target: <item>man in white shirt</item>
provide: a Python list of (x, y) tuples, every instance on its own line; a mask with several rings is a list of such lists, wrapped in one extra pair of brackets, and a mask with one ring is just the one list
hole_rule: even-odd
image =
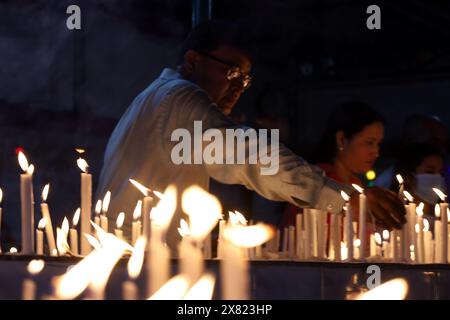
[[(96, 195), (99, 199), (110, 189), (112, 196), (108, 215), (114, 220), (121, 211), (128, 213), (124, 229), (129, 230), (133, 209), (142, 195), (129, 181), (131, 177), (150, 189), (163, 191), (168, 184), (176, 184), (180, 196), (183, 190), (194, 184), (208, 190), (210, 177), (225, 184), (241, 184), (271, 200), (286, 201), (301, 207), (310, 207), (327, 210), (334, 213), (340, 212), (344, 204), (341, 194), (341, 189), (350, 194), (354, 191), (350, 186), (344, 186), (324, 176), (322, 170), (309, 164), (282, 145), (278, 145), (276, 137), (268, 144), (269, 156), (277, 156), (277, 167), (268, 174), (263, 174), (268, 162), (261, 158), (253, 165), (250, 160), (254, 144), (260, 148), (260, 139), (249, 139), (238, 147), (245, 147), (245, 163), (237, 164), (202, 161), (195, 164), (179, 163), (174, 158), (174, 149), (180, 141), (173, 138), (178, 129), (194, 134), (200, 125), (203, 133), (208, 129), (217, 129), (224, 133), (228, 129), (242, 129), (246, 132), (251, 129), (237, 125), (228, 116), (243, 92), (250, 86), (251, 57), (235, 40), (235, 34), (228, 25), (218, 22), (210, 22), (193, 30), (186, 41), (178, 70), (166, 68), (156, 80), (137, 96), (120, 120), (108, 143)], [(369, 206), (383, 198), (382, 205), (377, 203), (374, 214), (381, 221), (385, 215), (399, 222), (390, 227), (399, 227), (404, 221), (404, 209), (394, 195), (377, 189), (367, 191)], [(169, 245), (174, 249), (179, 237), (176, 231), (183, 214), (179, 208), (173, 219), (167, 235)], [(205, 146), (194, 142), (193, 159), (196, 153), (201, 154)], [(228, 150), (225, 146), (224, 153), (226, 159)]]

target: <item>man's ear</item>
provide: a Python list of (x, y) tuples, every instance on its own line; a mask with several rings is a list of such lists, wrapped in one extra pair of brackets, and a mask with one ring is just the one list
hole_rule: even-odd
[(345, 146), (345, 135), (343, 131), (342, 130), (338, 130), (340, 131), (336, 132), (336, 145), (338, 149), (338, 150), (343, 151), (343, 150)]
[(184, 65), (185, 71), (189, 73), (193, 73), (195, 71), (196, 65), (199, 59), (199, 55), (196, 51), (192, 50), (188, 50), (184, 55)]

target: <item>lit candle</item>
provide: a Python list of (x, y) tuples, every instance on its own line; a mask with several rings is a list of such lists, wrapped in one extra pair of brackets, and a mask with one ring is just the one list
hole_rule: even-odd
[[(81, 190), (80, 188), (81, 196), (81, 221), (80, 230), (81, 234), (90, 234), (91, 232), (90, 222), (91, 218), (92, 202), (92, 175), (87, 172), (89, 167), (87, 163), (84, 159), (80, 158), (76, 161), (78, 166), (82, 171), (81, 176)], [(86, 238), (81, 236), (81, 255), (87, 255), (92, 250)]]
[(304, 209), (305, 227), (305, 258), (306, 260), (310, 259), (313, 255), (313, 245), (314, 247), (313, 240), (313, 233), (312, 228), (313, 230), (312, 224), (313, 226), (312, 215), (310, 209), (306, 208)]
[(46, 202), (49, 190), (50, 185), (46, 184), (42, 192), (42, 197), (41, 210), (42, 216), (46, 221), (45, 225), (45, 229), (47, 240), (48, 248), (49, 246), (50, 255), (54, 255), (54, 250), (56, 250), (56, 246), (52, 223), (48, 205)]
[(218, 259), (222, 259), (222, 247), (223, 231), (225, 227), (225, 219), (224, 221), (223, 219), (219, 221), (219, 230), (217, 246), (217, 257)]
[(127, 267), (129, 279), (123, 283), (123, 296), (124, 300), (137, 300), (139, 296), (139, 291), (135, 281), (139, 275), (141, 271), (144, 259), (144, 253), (146, 244), (146, 240), (144, 236), (142, 236), (137, 239), (133, 252), (133, 253), (129, 260)]
[(448, 218), (447, 214), (448, 204), (445, 200), (447, 196), (440, 190), (436, 188), (433, 188), (433, 189), (437, 195), (438, 193), (438, 195), (441, 200), (440, 206), (441, 218), (441, 247), (440, 245), (441, 252), (439, 256), (440, 260), (439, 263), (447, 263), (448, 259), (447, 255), (448, 253)]
[(137, 204), (133, 213), (133, 217), (132, 230), (131, 244), (134, 245), (138, 238), (140, 237), (141, 233), (141, 221), (140, 221), (142, 210), (142, 200), (138, 200)]
[(100, 226), (100, 218), (102, 207), (102, 200), (98, 200), (96, 203), (95, 208), (95, 212), (94, 223), (99, 226)]
[(424, 238), (425, 258), (425, 263), (433, 263), (433, 247), (431, 231), (429, 229), (429, 222), (427, 219), (423, 219), (423, 224), (424, 226), (423, 230), (424, 234)]
[(341, 256), (341, 231), (342, 219), (341, 215), (335, 214), (334, 213), (331, 217), (332, 220), (331, 225), (331, 241), (334, 253), (334, 260), (337, 261), (341, 261), (342, 257)]
[[(143, 227), (143, 234), (148, 240), (150, 237), (150, 233), (151, 229), (150, 222), (150, 213), (153, 206), (153, 202), (154, 200), (150, 195), (152, 192), (152, 190), (144, 186), (138, 182), (132, 179), (128, 179), (144, 196), (142, 203), (142, 207)], [(160, 194), (155, 192), (153, 193), (158, 196)]]
[(346, 236), (345, 240), (347, 249), (348, 251), (348, 255), (347, 260), (351, 261), (352, 260), (354, 259), (353, 250), (353, 218), (351, 206), (349, 202), (350, 198), (344, 191), (341, 191), (341, 195), (342, 197), (346, 202), (344, 207), (345, 215), (345, 222), (344, 229)]
[(123, 230), (120, 229), (122, 228), (125, 218), (125, 214), (124, 212), (120, 212), (116, 220), (116, 225), (115, 234), (117, 238), (122, 239), (123, 239)]
[(100, 217), (100, 225), (102, 229), (106, 232), (108, 232), (108, 221), (107, 214), (110, 202), (111, 196), (111, 192), (109, 191), (107, 191), (102, 202), (102, 214)]
[(25, 156), (21, 151), (18, 155), (18, 160), (21, 168), (24, 172), (20, 177), (21, 203), (21, 209), (22, 219), (21, 223), (22, 235), (22, 254), (30, 254), (34, 253), (34, 204), (33, 187), (32, 180), (34, 169), (34, 165), (29, 165), (27, 160)]
[(46, 223), (46, 219), (42, 217), (38, 224), (38, 228), (36, 230), (36, 251), (37, 255), (43, 255), (44, 253), (44, 244), (43, 246), (44, 240), (44, 235), (43, 231), (45, 227)]
[(341, 258), (343, 261), (348, 259), (348, 249), (346, 244), (343, 240), (340, 245), (340, 252), (341, 250), (340, 254)]
[[(25, 300), (35, 300), (36, 296), (36, 285), (35, 281), (30, 278), (28, 278), (23, 281), (22, 290), (23, 288), (22, 295), (22, 299)], [(31, 260), (27, 266), (27, 270), (31, 277), (35, 276), (41, 272), (44, 267), (45, 263), (43, 260)]]
[(442, 249), (441, 248), (442, 244), (441, 231), (442, 231), (440, 217), (440, 205), (436, 203), (435, 208), (435, 216), (436, 218), (434, 222), (434, 250), (435, 248), (434, 257), (434, 263), (438, 263), (441, 261), (440, 254), (442, 253)]
[(158, 202), (157, 206), (152, 209), (150, 216), (152, 220), (151, 225), (151, 230), (150, 247), (148, 253), (148, 261), (147, 265), (148, 269), (148, 277), (147, 296), (151, 296), (162, 286), (167, 282), (170, 276), (170, 252), (165, 243), (165, 239), (166, 233), (176, 209), (177, 203), (177, 194), (176, 187), (170, 184), (166, 189), (161, 200)]
[(409, 250), (410, 248), (410, 260), (413, 262), (415, 262), (416, 258), (414, 245), (410, 245)]
[(375, 241), (376, 245), (376, 256), (382, 257), (382, 238), (381, 236), (377, 231), (374, 236)]
[(1, 236), (2, 232), (1, 234), (2, 218), (2, 206), (3, 192), (1, 188), (0, 189), (0, 253), (2, 253), (1, 238)]
[(74, 255), (78, 255), (79, 254), (78, 243), (78, 233), (77, 228), (76, 230), (80, 218), (81, 210), (79, 207), (75, 212), (72, 221), (72, 227), (70, 230), (70, 245), (71, 251)]
[(383, 257), (388, 259), (390, 256), (390, 245), (388, 239), (389, 241), (389, 231), (387, 230), (383, 230), (382, 234), (383, 238), (382, 249), (383, 253)]
[(418, 251), (417, 258), (418, 263), (424, 264), (425, 260), (425, 247), (423, 229), (424, 228), (423, 223), (423, 212), (424, 204), (422, 201), (416, 209), (417, 217), (415, 229), (417, 236), (417, 253)]
[[(409, 231), (408, 216), (405, 216), (407, 223), (402, 226), (401, 230), (393, 230), (395, 247), (397, 251), (397, 255), (394, 260), (401, 261), (409, 261), (409, 250), (408, 252), (409, 240), (408, 235)], [(396, 177), (398, 181), (399, 185), (399, 189), (398, 196), (402, 203), (405, 203), (404, 183), (403, 177), (399, 174), (397, 174)], [(409, 206), (405, 204), (405, 210), (408, 214)]]
[(376, 246), (377, 248), (377, 246), (375, 238), (375, 234), (371, 234), (370, 237), (370, 255), (371, 257), (376, 256), (377, 252)]
[(70, 248), (67, 242), (67, 238), (69, 233), (69, 223), (67, 217), (64, 217), (63, 222), (60, 229), (57, 226), (56, 232), (57, 230), (57, 235), (56, 242), (58, 251), (60, 256), (61, 256), (65, 255)]
[(360, 259), (360, 255), (361, 243), (360, 239), (355, 239), (353, 243), (354, 247), (354, 258), (356, 259)]
[(409, 203), (407, 205), (404, 209), (409, 209), (407, 212), (407, 222), (408, 234), (407, 238), (409, 239), (409, 246), (410, 250), (412, 245), (415, 252), (414, 256), (417, 261), (417, 257), (418, 259), (417, 252), (418, 248), (417, 243), (417, 239), (415, 230), (416, 218), (416, 204), (413, 202), (414, 200), (410, 193), (404, 190), (404, 194)]
[(296, 237), (295, 235), (296, 243), (296, 256), (298, 259), (302, 259), (303, 258), (302, 251), (303, 253), (302, 246), (302, 224), (303, 226), (302, 219), (302, 214), (296, 214)]
[(359, 219), (358, 223), (359, 237), (361, 243), (360, 250), (360, 259), (363, 260), (367, 257), (367, 202), (367, 198), (364, 193), (364, 189), (357, 185), (353, 183), (353, 187), (360, 193), (359, 198)]
[(204, 267), (203, 263), (203, 259), (201, 250), (196, 246), (195, 242), (190, 233), (191, 233), (189, 227), (187, 223), (184, 219), (181, 219), (180, 224), (178, 231), (182, 237), (182, 239), (178, 246), (179, 255), (180, 263), (180, 274), (183, 274), (189, 282), (191, 284), (195, 283), (201, 276), (203, 272)]

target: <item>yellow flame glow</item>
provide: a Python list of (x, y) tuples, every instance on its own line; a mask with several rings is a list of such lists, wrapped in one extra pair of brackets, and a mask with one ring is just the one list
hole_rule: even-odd
[(221, 205), (217, 198), (207, 192), (198, 186), (195, 185), (188, 188), (183, 192), (182, 199), (182, 209), (189, 217), (189, 223), (190, 235), (197, 240), (201, 240), (209, 234), (215, 226), (220, 218), (222, 209)]
[(42, 195), (42, 199), (44, 203), (46, 201), (48, 196), (49, 190), (50, 185), (48, 184), (46, 184), (43, 189), (42, 193), (41, 197)]
[(88, 171), (89, 166), (88, 165), (85, 159), (81, 158), (78, 158), (77, 160), (77, 164), (80, 169), (85, 173), (89, 172)]
[(162, 195), (164, 194), (156, 190), (154, 190), (153, 193), (160, 199), (162, 199), (164, 195)]
[(75, 151), (80, 154), (84, 153), (86, 151), (84, 149), (80, 148), (75, 148)]
[(56, 244), (58, 251), (60, 255), (65, 255), (69, 249), (69, 246), (67, 242), (67, 233), (65, 232), (61, 229), (57, 227), (56, 230), (57, 235), (56, 240)]
[(69, 232), (69, 223), (67, 217), (64, 217), (63, 222), (61, 228), (62, 231), (67, 235)]
[(29, 165), (29, 166), (27, 170), (27, 174), (32, 175), (34, 172), (35, 168), (33, 164)]
[(182, 237), (186, 237), (186, 236), (190, 235), (190, 231), (189, 227), (187, 223), (184, 219), (181, 219), (180, 222), (180, 227), (177, 229), (179, 233)]
[(46, 222), (47, 222), (45, 218), (41, 218), (39, 221), (38, 225), (38, 229), (41, 230), (43, 230), (45, 228), (46, 224)]
[(445, 201), (446, 196), (447, 197), (441, 190), (437, 188), (433, 188), (433, 191), (438, 195), (441, 200), (441, 201)]
[(133, 179), (129, 179), (130, 182), (145, 196), (149, 196), (149, 195), (151, 191), (150, 189), (144, 186), (135, 180)]
[(378, 245), (381, 245), (382, 243), (382, 239), (381, 235), (377, 232), (375, 234), (375, 240)]
[(146, 244), (146, 240), (145, 236), (140, 236), (137, 240), (131, 257), (130, 258), (127, 267), (128, 273), (130, 278), (135, 279), (138, 277), (141, 271), (144, 259), (144, 253)]
[(41, 272), (43, 269), (45, 265), (45, 264), (44, 260), (38, 259), (40, 260), (35, 259), (30, 261), (27, 267), (27, 270), (30, 274), (35, 275)]
[(125, 218), (125, 214), (124, 212), (120, 212), (116, 220), (116, 226), (118, 229), (122, 228)]
[(419, 224), (416, 223), (415, 226), (415, 232), (418, 233), (420, 232), (420, 228)]
[(161, 200), (159, 202), (156, 207), (154, 207), (151, 211), (150, 217), (153, 224), (162, 228), (166, 229), (169, 225), (175, 212), (177, 205), (177, 188), (173, 185), (169, 185), (166, 189)]
[(441, 205), (437, 204), (435, 206), (435, 216), (436, 218), (440, 218), (440, 206)]
[(89, 234), (84, 234), (84, 235), (88, 241), (91, 246), (96, 250), (100, 250), (102, 247), (99, 241), (93, 236)]
[(18, 248), (12, 247), (10, 249), (10, 253), (17, 253), (18, 252), (17, 249)]
[(78, 208), (77, 209), (74, 214), (72, 221), (73, 228), (74, 226), (75, 228), (78, 224), (80, 218), (81, 210), (82, 209)]
[(405, 299), (408, 292), (408, 285), (407, 281), (401, 278), (398, 278), (391, 280), (382, 284), (375, 288), (364, 293), (360, 295), (355, 299), (359, 300), (401, 300)]
[(138, 220), (141, 216), (142, 208), (142, 200), (138, 200), (135, 208), (133, 214), (133, 218), (134, 220)]
[(189, 290), (183, 298), (183, 300), (211, 300), (213, 295), (215, 282), (215, 276), (209, 273), (202, 276)]
[(396, 178), (399, 184), (403, 184), (404, 182), (404, 181), (403, 177), (399, 174), (398, 175), (397, 173)]
[(105, 215), (108, 210), (110, 202), (111, 196), (111, 191), (107, 191), (102, 202), (102, 211)]
[(226, 227), (224, 230), (224, 237), (236, 246), (248, 248), (255, 247), (261, 245), (271, 239), (274, 235), (274, 231), (272, 227), (263, 223), (259, 223), (251, 226), (240, 226)]
[(383, 230), (382, 235), (383, 235), (383, 239), (386, 240), (389, 238), (389, 231), (387, 230)]
[(98, 200), (96, 203), (95, 210), (96, 215), (99, 215), (101, 213), (102, 205), (102, 200)]
[(424, 227), (423, 230), (424, 232), (428, 232), (430, 227), (429, 221), (426, 219), (424, 219), (423, 222)]
[(179, 300), (184, 297), (187, 291), (189, 286), (189, 282), (185, 275), (177, 275), (171, 279), (165, 284), (155, 293), (147, 300)]
[(235, 216), (238, 222), (238, 224), (240, 224), (246, 226), (248, 222), (247, 221), (243, 214), (242, 214), (236, 210), (233, 212), (235, 212)]
[(414, 200), (414, 199), (411, 194), (407, 191), (405, 191), (407, 190), (403, 191), (403, 193), (406, 198), (409, 202), (413, 202)]
[(423, 211), (424, 207), (424, 203), (422, 202), (417, 206), (416, 210), (416, 214), (420, 217), (422, 217), (424, 213)]
[(355, 239), (353, 243), (355, 247), (360, 247), (361, 243), (361, 240), (359, 239)]
[(2, 202), (3, 196), (3, 192), (1, 188), (0, 189), (0, 205)]
[(346, 192), (342, 191), (341, 192), (341, 196), (344, 200), (344, 201), (348, 202), (350, 198), (349, 196)]
[(364, 191), (364, 189), (358, 185), (356, 184), (352, 184), (353, 188), (355, 188), (359, 193), (363, 193)]
[(28, 161), (26, 157), (22, 151), (21, 150), (18, 154), (18, 161), (21, 168), (24, 172), (27, 172), (29, 165)]

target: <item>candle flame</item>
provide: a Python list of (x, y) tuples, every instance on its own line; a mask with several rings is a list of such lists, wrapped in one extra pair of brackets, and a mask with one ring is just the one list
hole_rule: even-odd
[(416, 210), (416, 214), (420, 217), (422, 217), (424, 214), (423, 210), (424, 208), (424, 203), (422, 202), (417, 206)]
[(128, 273), (130, 277), (130, 278), (135, 279), (138, 277), (141, 271), (144, 259), (144, 253), (146, 244), (146, 240), (145, 236), (140, 236), (136, 241), (132, 255), (129, 260), (127, 267)]
[(358, 185), (356, 184), (352, 184), (353, 188), (355, 188), (359, 193), (363, 193), (364, 191), (364, 189)]
[(116, 227), (119, 229), (121, 229), (123, 225), (125, 218), (125, 214), (124, 212), (120, 212), (116, 220)]
[(180, 227), (177, 229), (179, 233), (182, 237), (185, 237), (190, 235), (190, 231), (189, 227), (187, 223), (184, 219), (181, 219), (180, 222)]
[(42, 193), (41, 198), (42, 196), (42, 200), (44, 203), (47, 199), (49, 191), (50, 185), (48, 182), (44, 187)]
[(342, 191), (341, 192), (341, 197), (347, 202), (348, 202), (350, 198), (348, 194), (346, 192)]
[(211, 300), (213, 295), (215, 283), (215, 276), (209, 273), (202, 276), (189, 290), (183, 298), (183, 300)]
[(88, 173), (88, 170), (89, 166), (86, 161), (86, 160), (82, 158), (78, 158), (77, 160), (77, 164), (80, 169), (85, 173)]
[(18, 252), (17, 249), (18, 248), (12, 247), (10, 249), (10, 253), (17, 253)]
[(136, 220), (140, 219), (142, 210), (142, 200), (138, 200), (135, 208), (133, 214), (133, 219)]
[(348, 257), (348, 250), (347, 246), (345, 242), (341, 242), (341, 249), (340, 247), (341, 254), (341, 258), (342, 260), (346, 260)]
[(47, 222), (45, 218), (41, 218), (39, 221), (38, 225), (38, 229), (40, 230), (44, 230), (46, 225), (46, 221)]
[(149, 196), (151, 189), (148, 188), (144, 186), (135, 180), (133, 179), (129, 179), (130, 182), (145, 196)]
[(447, 210), (447, 221), (450, 221), (450, 210), (448, 207)]
[(30, 261), (27, 267), (27, 271), (32, 275), (36, 275), (40, 273), (43, 269), (45, 265), (45, 264), (44, 260), (38, 259), (40, 260), (35, 259)]
[(27, 170), (27, 174), (32, 175), (34, 172), (35, 168), (33, 164), (29, 165), (29, 166)]
[(405, 280), (401, 278), (397, 278), (384, 283), (371, 290), (368, 291), (360, 295), (355, 299), (359, 300), (404, 300), (408, 292), (408, 284)]
[(211, 232), (216, 225), (220, 217), (222, 209), (221, 205), (218, 199), (198, 186), (194, 185), (185, 190), (182, 196), (182, 206), (183, 210), (189, 217), (190, 235), (197, 240), (202, 240)]
[(387, 230), (383, 230), (382, 235), (383, 235), (383, 239), (385, 240), (389, 239), (389, 231)]
[(154, 190), (153, 193), (160, 199), (162, 199), (163, 195), (161, 192)]
[(67, 233), (58, 227), (57, 226), (56, 231), (57, 231), (56, 244), (59, 254), (60, 255), (65, 255), (69, 249), (70, 248), (67, 242)]
[(3, 192), (1, 188), (0, 189), (0, 205), (2, 202), (3, 196)]
[(75, 151), (80, 154), (84, 153), (86, 151), (84, 149), (80, 148), (75, 148)]
[(93, 236), (89, 234), (85, 233), (84, 235), (88, 241), (91, 246), (96, 250), (100, 250), (102, 247), (99, 241)]
[(239, 224), (246, 226), (248, 222), (247, 221), (245, 217), (241, 213), (236, 210), (233, 212), (235, 212), (235, 216)]
[(381, 236), (377, 231), (374, 236), (375, 238), (376, 243), (379, 245), (383, 244), (382, 243), (382, 239)]
[(67, 235), (69, 232), (69, 223), (67, 217), (64, 217), (63, 222), (61, 228), (62, 231)]
[(80, 218), (81, 210), (80, 208), (76, 208), (78, 209), (76, 210), (72, 219), (72, 226), (75, 228), (78, 224)]
[(355, 239), (353, 243), (355, 247), (360, 247), (361, 243), (361, 240), (359, 239)]
[(98, 215), (101, 213), (102, 205), (102, 200), (98, 200), (96, 203), (95, 210), (95, 214)]
[(429, 221), (426, 219), (424, 219), (423, 222), (424, 226), (423, 230), (424, 232), (428, 232), (430, 227)]
[(152, 222), (157, 226), (167, 229), (174, 214), (177, 206), (177, 188), (173, 185), (169, 185), (166, 189), (161, 200), (159, 202), (156, 207), (152, 208), (150, 215)]
[(18, 161), (21, 168), (24, 172), (27, 172), (29, 165), (28, 161), (26, 157), (22, 151), (21, 150), (18, 154)]
[(224, 229), (224, 237), (232, 243), (237, 246), (241, 247), (250, 248), (255, 247), (261, 245), (271, 239), (274, 235), (274, 230), (271, 226), (261, 223), (250, 226), (238, 226), (228, 227)]
[(187, 291), (189, 286), (189, 282), (186, 276), (182, 275), (177, 275), (171, 279), (165, 284), (155, 293), (147, 300), (177, 300), (181, 299), (185, 295)]
[(416, 223), (415, 226), (415, 232), (418, 233), (420, 232), (420, 228), (419, 224)]
[(445, 201), (446, 196), (447, 197), (441, 190), (437, 188), (433, 188), (433, 191), (438, 195), (441, 200), (441, 201)]
[(111, 191), (107, 191), (102, 202), (102, 211), (105, 215), (108, 210), (110, 202), (111, 196)]
[(399, 174), (397, 174), (396, 177), (397, 180), (400, 185), (404, 183), (404, 181), (403, 177)]
[(405, 191), (407, 190), (403, 191), (404, 195), (407, 199), (409, 202), (413, 202), (414, 200), (414, 199), (411, 194), (407, 191)]
[(105, 232), (101, 227), (94, 223), (94, 222), (90, 221), (92, 225), (96, 232), (96, 235), (101, 246), (104, 247), (114, 242), (114, 246), (118, 247), (119, 246), (125, 250), (131, 251), (132, 252), (134, 250), (133, 247), (123, 240), (114, 235), (115, 234)]
[(435, 206), (435, 216), (436, 218), (440, 218), (440, 206), (441, 205), (437, 204)]

